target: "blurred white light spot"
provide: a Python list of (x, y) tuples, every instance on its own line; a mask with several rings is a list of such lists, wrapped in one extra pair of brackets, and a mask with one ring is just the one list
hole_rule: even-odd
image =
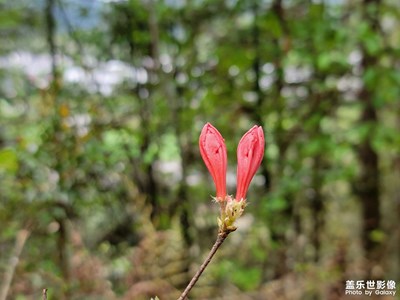
[(177, 74), (176, 79), (177, 83), (182, 85), (188, 82), (188, 76), (184, 73), (181, 72)]
[(248, 92), (244, 92), (243, 95), (244, 100), (248, 102), (252, 103), (256, 102), (257, 98), (257, 96), (256, 92), (250, 91)]
[(362, 54), (359, 50), (355, 50), (351, 52), (348, 57), (348, 62), (352, 65), (356, 65), (360, 63), (362, 58)]
[(147, 83), (148, 79), (148, 76), (147, 72), (144, 68), (140, 68), (136, 70), (136, 79), (138, 83), (143, 84)]
[(229, 75), (233, 77), (238, 75), (240, 71), (240, 69), (235, 65), (234, 65), (230, 67), (228, 71)]
[(272, 74), (275, 70), (275, 66), (271, 63), (267, 63), (262, 66), (262, 71), (267, 74)]

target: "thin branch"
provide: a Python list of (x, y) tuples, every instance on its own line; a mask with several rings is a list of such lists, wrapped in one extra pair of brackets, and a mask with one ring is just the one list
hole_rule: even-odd
[(26, 229), (22, 229), (18, 231), (15, 243), (15, 245), (12, 257), (10, 259), (5, 275), (3, 279), (4, 280), (0, 290), (0, 300), (5, 300), (7, 297), (10, 286), (19, 260), (20, 256), (30, 232), (30, 231)]
[(56, 52), (57, 52), (55, 40), (56, 23), (54, 17), (53, 13), (54, 7), (54, 0), (47, 0), (46, 3), (45, 11), (46, 31), (46, 36), (50, 54), (51, 58), (51, 62), (52, 76), (53, 76), (52, 80), (55, 81), (57, 80), (57, 71)]
[(182, 300), (186, 299), (187, 296), (198, 280), (204, 271), (219, 248), (232, 230), (226, 230), (219, 233), (217, 238), (213, 246), (205, 260), (184, 291), (181, 295), (178, 300)]

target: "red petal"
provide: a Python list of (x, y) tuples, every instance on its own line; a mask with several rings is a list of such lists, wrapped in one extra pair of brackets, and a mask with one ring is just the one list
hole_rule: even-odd
[(203, 128), (201, 134), (200, 133), (199, 146), (201, 155), (213, 179), (216, 187), (216, 197), (219, 198), (224, 199), (226, 195), (226, 180), (227, 158), (227, 153), (225, 143), (223, 138), (216, 128), (209, 123), (207, 123)]
[(248, 132), (244, 134), (238, 145), (237, 154), (238, 163), (237, 168), (237, 187), (236, 200), (239, 201), (246, 198), (247, 191), (249, 187), (251, 181), (260, 165), (264, 155), (264, 146), (265, 142), (262, 127), (258, 126), (255, 126), (248, 131)]

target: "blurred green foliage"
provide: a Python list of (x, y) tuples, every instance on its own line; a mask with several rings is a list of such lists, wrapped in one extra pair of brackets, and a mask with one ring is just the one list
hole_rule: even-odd
[[(201, 160), (197, 146), (200, 129), (209, 121), (224, 135), (229, 152), (228, 193), (235, 194), (236, 148), (240, 137), (254, 124), (263, 125), (267, 142), (265, 159), (250, 188), (245, 215), (238, 222), (239, 229), (229, 237), (191, 294), (191, 299), (332, 299), (342, 299), (345, 280), (370, 279), (400, 280), (399, 190), (400, 166), (400, 72), (399, 2), (392, 0), (292, 1), (177, 1), (99, 1), (46, 0), (27, 3), (21, 0), (0, 1), (0, 225), (0, 294), (6, 292), (10, 299), (39, 299), (43, 288), (49, 288), (49, 299), (149, 299), (157, 295), (160, 299), (176, 299), (213, 243), (217, 228), (217, 207), (210, 201), (215, 189)], [(25, 229), (30, 233), (26, 241), (18, 238)], [(13, 265), (12, 256), (19, 256), (19, 264)]]

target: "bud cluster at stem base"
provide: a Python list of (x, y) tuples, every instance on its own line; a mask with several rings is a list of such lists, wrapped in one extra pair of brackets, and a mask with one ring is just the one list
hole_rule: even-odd
[(219, 231), (222, 232), (230, 231), (234, 231), (238, 228), (233, 223), (242, 215), (247, 204), (244, 199), (236, 200), (230, 196), (226, 196), (222, 202), (219, 198), (217, 201), (220, 205), (221, 213), (220, 218), (218, 218)]

